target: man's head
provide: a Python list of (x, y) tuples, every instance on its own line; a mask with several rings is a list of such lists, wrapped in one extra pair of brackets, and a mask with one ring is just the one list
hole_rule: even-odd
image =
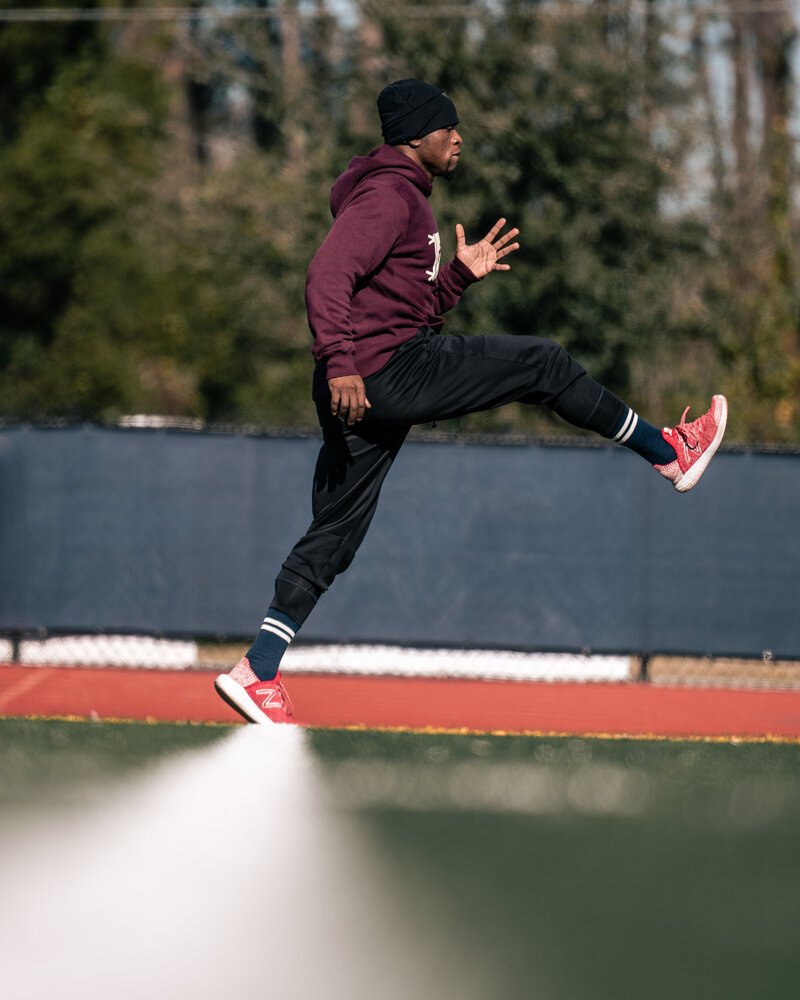
[(459, 120), (454, 104), (441, 89), (415, 79), (405, 79), (388, 85), (380, 94), (377, 101), (384, 140), (389, 145), (401, 147), (403, 152), (422, 166), (431, 177), (438, 176), (451, 177), (457, 163), (462, 140), (455, 128)]

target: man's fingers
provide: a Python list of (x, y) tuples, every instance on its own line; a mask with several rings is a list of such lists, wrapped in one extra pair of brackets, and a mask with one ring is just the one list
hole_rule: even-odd
[(346, 387), (341, 390), (331, 388), (331, 411), (333, 415), (337, 416), (351, 426), (364, 418), (366, 411), (371, 406), (362, 387), (356, 388)]
[[(352, 406), (350, 407), (345, 421), (351, 426), (363, 420), (367, 409), (370, 404), (365, 400), (362, 402), (354, 401)], [(345, 419), (345, 415), (342, 413), (342, 419)]]
[(493, 243), (502, 229), (506, 224), (506, 218), (500, 218), (490, 230), (487, 234), (485, 238), (488, 242)]
[(363, 417), (363, 407), (360, 402), (358, 392), (351, 392), (348, 399), (348, 409), (347, 422), (351, 427)]
[(506, 245), (509, 241), (513, 239), (520, 234), (518, 228), (514, 228), (507, 233), (502, 236), (497, 242), (496, 247), (500, 248)]
[(487, 235), (487, 238), (489, 238), (493, 241), (498, 234), (506, 224), (506, 218), (500, 218), (491, 229)]
[(500, 258), (518, 249), (519, 249), (519, 243), (513, 243), (513, 244), (505, 246), (497, 250), (497, 258)]
[(330, 378), (328, 382), (331, 398), (331, 413), (351, 425), (363, 419), (366, 409), (370, 407), (369, 401), (367, 400), (363, 380), (359, 375), (352, 375)]
[(352, 415), (353, 419), (348, 422), (353, 423), (359, 422), (364, 418), (366, 411), (370, 406), (365, 394), (363, 387), (359, 387), (355, 400), (355, 411)]
[(348, 389), (339, 390), (334, 388), (331, 393), (331, 411), (334, 416), (337, 416), (343, 420), (347, 420), (350, 414), (351, 406), (351, 395)]

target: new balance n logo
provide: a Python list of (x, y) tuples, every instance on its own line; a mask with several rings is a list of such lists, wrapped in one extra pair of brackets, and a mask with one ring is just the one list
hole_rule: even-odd
[(255, 694), (260, 698), (266, 695), (261, 704), (262, 710), (277, 709), (282, 709), (283, 706), (280, 692), (275, 686), (262, 689), (256, 689)]

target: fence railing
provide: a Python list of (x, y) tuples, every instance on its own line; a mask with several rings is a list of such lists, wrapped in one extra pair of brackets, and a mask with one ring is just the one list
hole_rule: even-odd
[[(654, 677), (665, 657), (751, 659), (767, 673), (800, 656), (800, 455), (729, 452), (718, 454), (698, 489), (681, 497), (630, 452), (615, 447), (510, 446), (412, 441), (404, 447), (387, 481), (374, 523), (352, 567), (325, 595), (299, 635), (303, 642), (461, 649), (637, 658)], [(0, 631), (12, 645), (67, 634), (143, 635), (210, 645), (224, 638), (237, 644), (250, 639), (264, 615), (277, 568), (310, 519), (310, 481), (318, 445), (314, 439), (133, 429), (8, 427), (0, 431)]]

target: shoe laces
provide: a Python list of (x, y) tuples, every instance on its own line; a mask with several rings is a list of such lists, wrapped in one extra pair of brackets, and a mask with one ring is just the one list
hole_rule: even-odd
[(278, 689), (280, 694), (284, 709), (289, 716), (293, 716), (293, 704), (286, 691), (283, 685), (282, 680), (278, 680)]
[(691, 407), (687, 406), (682, 415), (680, 422), (675, 428), (675, 432), (680, 435), (690, 448), (696, 448), (699, 442), (699, 437), (693, 428), (695, 422), (686, 423), (685, 419)]

